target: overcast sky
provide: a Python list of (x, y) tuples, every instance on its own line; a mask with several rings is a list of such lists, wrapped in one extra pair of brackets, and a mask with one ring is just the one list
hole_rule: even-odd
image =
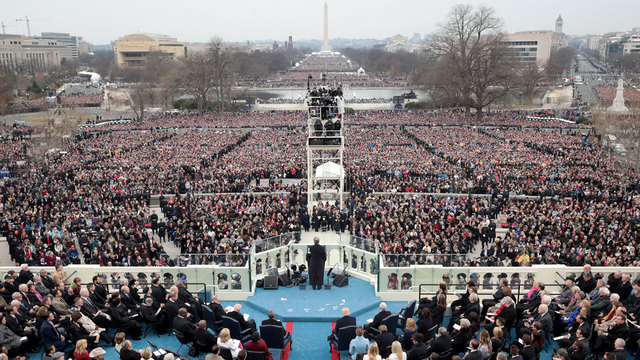
[[(321, 39), (323, 32), (323, 0), (125, 0), (90, 1), (68, 0), (0, 0), (0, 21), (5, 22), (7, 33), (27, 33), (25, 22), (16, 22), (15, 19), (27, 16), (31, 19), (31, 33), (51, 32), (67, 32), (84, 37), (88, 41), (95, 44), (106, 44), (126, 34), (141, 32), (167, 34), (182, 41), (205, 42), (215, 36), (220, 36), (226, 41), (239, 41), (272, 39), (283, 41), (290, 35), (295, 39)], [(465, 1), (433, 0), (329, 0), (329, 37), (382, 39), (398, 33), (409, 36), (416, 32), (422, 35), (434, 31), (438, 22), (443, 20), (453, 4), (464, 3), (475, 5), (485, 4), (494, 8), (499, 16), (504, 19), (507, 32), (530, 30), (552, 30), (559, 13), (564, 19), (564, 32), (571, 35), (629, 30), (640, 25), (640, 0), (469, 0)]]

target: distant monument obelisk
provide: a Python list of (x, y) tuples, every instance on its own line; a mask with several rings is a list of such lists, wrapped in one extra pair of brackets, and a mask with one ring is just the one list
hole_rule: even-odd
[(327, 52), (331, 51), (331, 47), (329, 46), (328, 37), (328, 6), (326, 2), (325, 1), (324, 8), (324, 32), (323, 41), (322, 52), (327, 51)]
[(607, 110), (608, 113), (621, 114), (629, 114), (629, 109), (625, 106), (624, 95), (624, 89), (623, 80), (619, 79), (615, 98), (612, 105)]

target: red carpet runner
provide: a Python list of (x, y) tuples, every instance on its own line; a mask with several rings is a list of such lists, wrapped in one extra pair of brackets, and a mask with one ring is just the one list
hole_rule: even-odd
[[(331, 360), (340, 360), (340, 356), (337, 350), (331, 344), (331, 350), (332, 348), (331, 355)], [(331, 329), (332, 333), (336, 325), (336, 322), (332, 322)]]
[[(291, 348), (292, 343), (289, 343), (284, 350), (281, 351), (281, 355), (280, 359), (283, 360), (288, 360), (289, 352)], [(286, 327), (286, 331), (288, 331), (292, 336), (292, 340), (293, 338), (293, 328), (294, 322), (287, 322)]]

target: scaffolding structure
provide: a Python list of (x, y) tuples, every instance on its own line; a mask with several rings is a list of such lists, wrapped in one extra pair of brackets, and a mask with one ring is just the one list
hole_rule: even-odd
[(313, 207), (320, 204), (324, 205), (328, 204), (343, 207), (344, 197), (344, 139), (343, 135), (344, 115), (344, 101), (341, 87), (333, 88), (322, 86), (316, 88), (308, 90), (305, 101), (308, 111), (307, 168), (307, 180), (308, 206), (309, 214), (312, 214)]

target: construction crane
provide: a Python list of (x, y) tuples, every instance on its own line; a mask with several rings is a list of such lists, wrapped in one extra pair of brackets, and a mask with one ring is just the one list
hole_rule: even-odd
[(30, 24), (30, 19), (26, 16), (25, 15), (24, 19), (16, 19), (16, 23), (17, 22), (25, 21), (27, 25), (28, 35), (30, 37), (31, 37), (30, 32), (30, 27), (29, 22)]
[(4, 28), (9, 27), (13, 27), (13, 25), (5, 25), (5, 23), (4, 22), (0, 22), (0, 24), (2, 28), (3, 34), (6, 34), (6, 29)]

